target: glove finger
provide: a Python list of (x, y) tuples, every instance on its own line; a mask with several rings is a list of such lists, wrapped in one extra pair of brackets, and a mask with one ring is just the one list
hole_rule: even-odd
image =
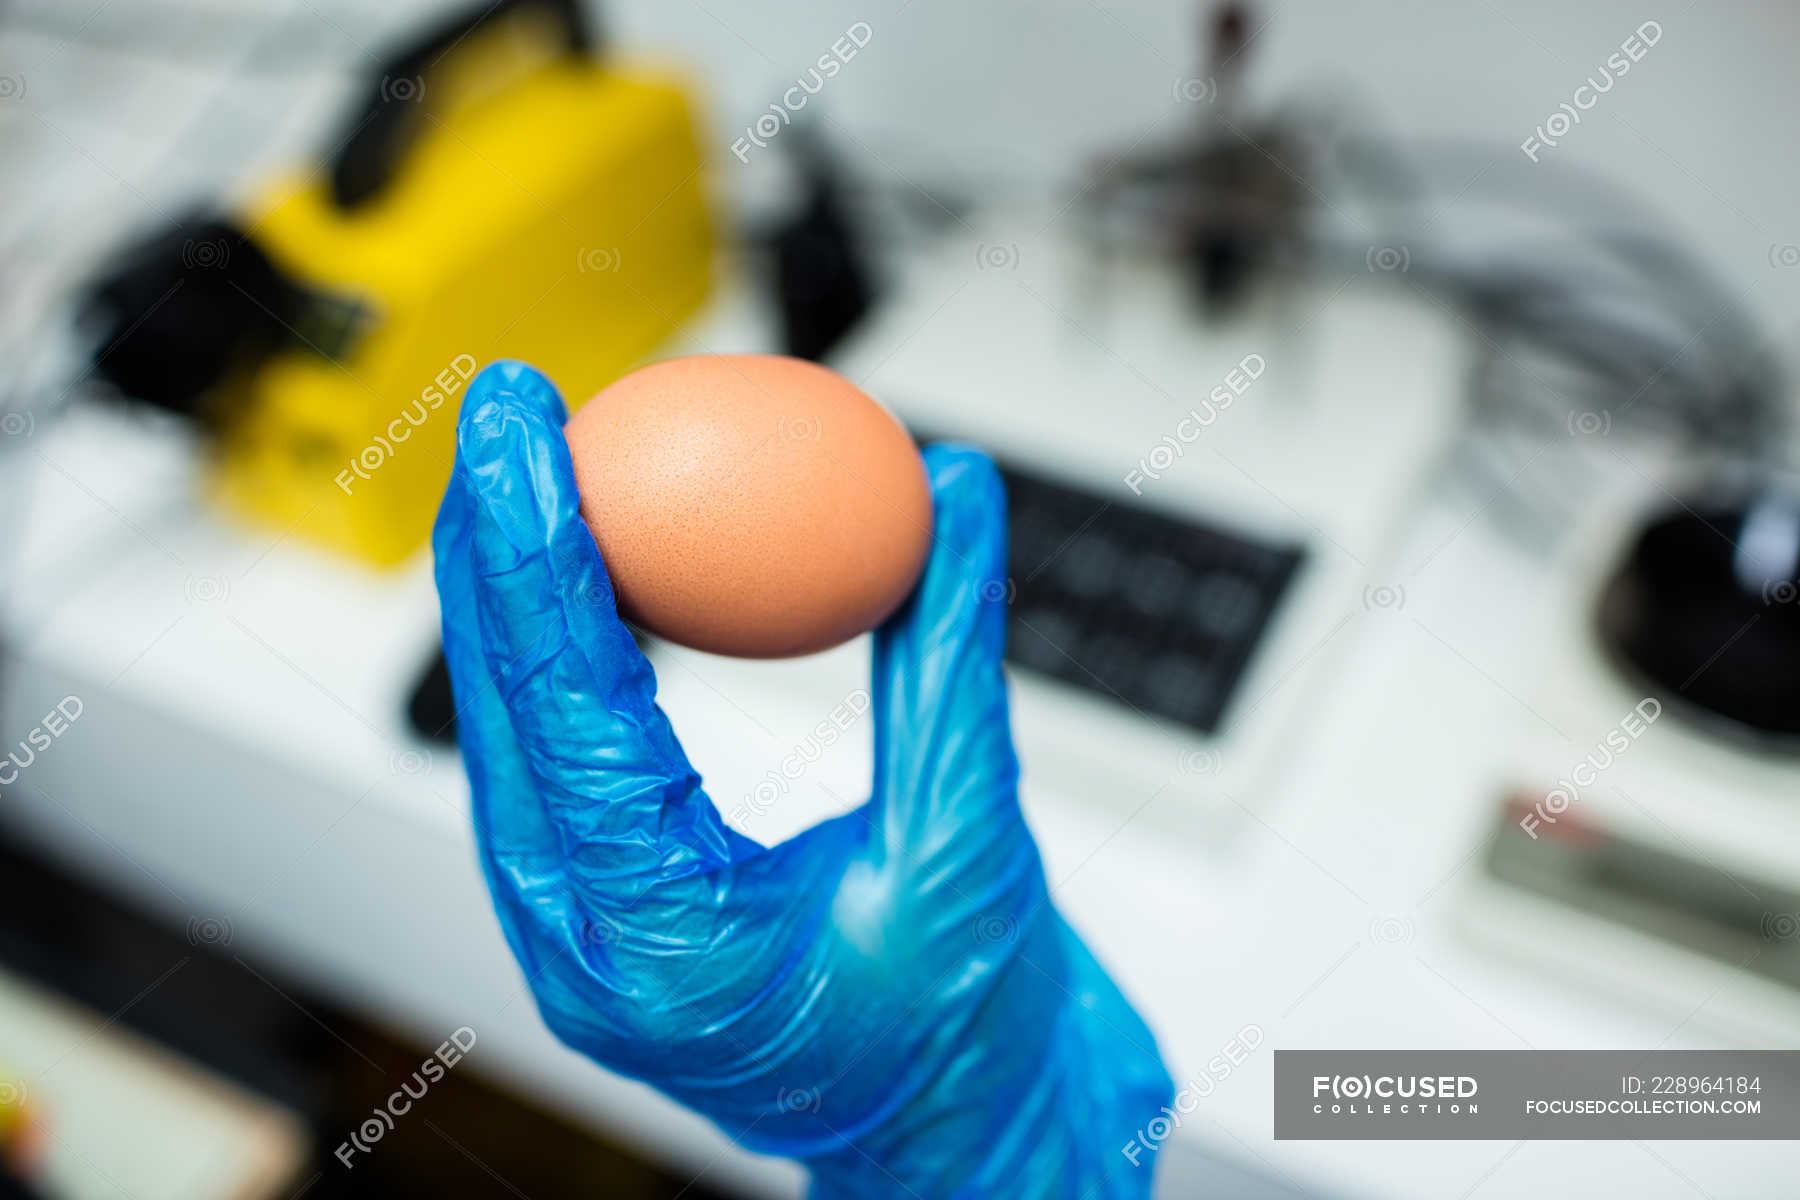
[[(889, 850), (910, 846), (915, 853), (1000, 812), (1015, 812), (1018, 765), (1011, 737), (1007, 693), (1002, 668), (1006, 627), (1006, 496), (996, 467), (983, 453), (965, 446), (932, 446), (924, 454), (934, 496), (934, 546), (919, 583), (906, 605), (876, 633), (874, 658), (876, 797)], [(997, 835), (1006, 821), (989, 828)]]
[(502, 928), (527, 977), (536, 978), (546, 964), (563, 958), (587, 933), (584, 916), (570, 893), (564, 873), (561, 838), (537, 797), (535, 779), (513, 732), (504, 700), (488, 674), (480, 636), (472, 546), (474, 516), (466, 466), (458, 456), (433, 531), (435, 574), (442, 613), (443, 644), (456, 702), (456, 734), (471, 783), (473, 820), (480, 859)]
[(655, 674), (619, 617), (600, 553), (583, 520), (555, 390), (541, 375), (516, 363), (489, 367), (471, 386), (458, 428), (458, 450), (470, 487), (475, 600), (486, 669), (500, 692), (544, 810), (562, 837), (569, 880), (589, 897), (631, 900), (659, 879), (706, 871), (741, 857), (752, 844), (725, 829), (655, 699)]

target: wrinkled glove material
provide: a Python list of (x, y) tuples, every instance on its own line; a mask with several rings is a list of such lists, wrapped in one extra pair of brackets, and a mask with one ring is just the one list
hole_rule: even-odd
[(581, 517), (556, 388), (528, 365), (501, 361), (478, 375), (460, 413), (455, 466), (434, 532), (437, 583), (482, 867), (505, 935), (550, 1029), (573, 1049), (706, 1115), (743, 1147), (804, 1162), (817, 1197), (1013, 1197), (1123, 1198), (1149, 1195), (1154, 1157), (1123, 1152), (1172, 1097), (1151, 1032), (1052, 904), (1037, 847), (1021, 813), (1002, 664), (1005, 623), (1005, 497), (995, 466), (975, 449), (939, 445), (924, 452), (935, 505), (934, 550), (913, 596), (873, 638), (873, 795), (861, 808), (767, 848), (725, 825), (655, 700), (655, 673), (617, 613), (602, 555)]

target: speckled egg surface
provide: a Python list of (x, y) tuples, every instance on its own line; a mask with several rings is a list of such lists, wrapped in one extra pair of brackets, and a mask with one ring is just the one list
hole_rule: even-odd
[(923, 462), (907, 432), (878, 403), (839, 375), (808, 361), (769, 355), (708, 355), (669, 360), (640, 369), (605, 388), (573, 415), (565, 427), (585, 519), (601, 550), (624, 618), (661, 637), (699, 650), (745, 657), (784, 657), (827, 649), (878, 625), (906, 599), (928, 555), (933, 507)]

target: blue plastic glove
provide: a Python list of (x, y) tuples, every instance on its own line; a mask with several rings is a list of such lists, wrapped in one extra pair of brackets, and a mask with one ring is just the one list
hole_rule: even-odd
[(1149, 1031), (1049, 901), (1040, 856), (1019, 809), (1002, 662), (1005, 607), (991, 598), (1004, 574), (1004, 493), (993, 465), (975, 450), (939, 446), (925, 453), (935, 499), (935, 547), (915, 595), (876, 635), (871, 695), (876, 726), (873, 798), (861, 808), (767, 849), (724, 825), (655, 700), (655, 674), (619, 618), (600, 554), (580, 515), (557, 392), (541, 374), (514, 362), (484, 369), (464, 399), (454, 471), (434, 534), (437, 580), (483, 868), (506, 936), (551, 1029), (569, 1046), (702, 1112), (749, 1149), (803, 1160), (819, 1197), (1143, 1197), (1150, 1192), (1150, 1159), (1137, 1167), (1122, 1151), (1170, 1099), (1171, 1087)]

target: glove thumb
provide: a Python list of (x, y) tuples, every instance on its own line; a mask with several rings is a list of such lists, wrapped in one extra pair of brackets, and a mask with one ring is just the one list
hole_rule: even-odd
[(873, 675), (875, 723), (875, 805), (888, 851), (907, 847), (915, 856), (972, 825), (988, 829), (995, 815), (1016, 815), (1018, 765), (1012, 742), (1002, 663), (1010, 589), (1006, 575), (1006, 498), (997, 468), (986, 456), (970, 447), (943, 445), (928, 448), (924, 455), (934, 497), (933, 549), (910, 600), (876, 633)]

